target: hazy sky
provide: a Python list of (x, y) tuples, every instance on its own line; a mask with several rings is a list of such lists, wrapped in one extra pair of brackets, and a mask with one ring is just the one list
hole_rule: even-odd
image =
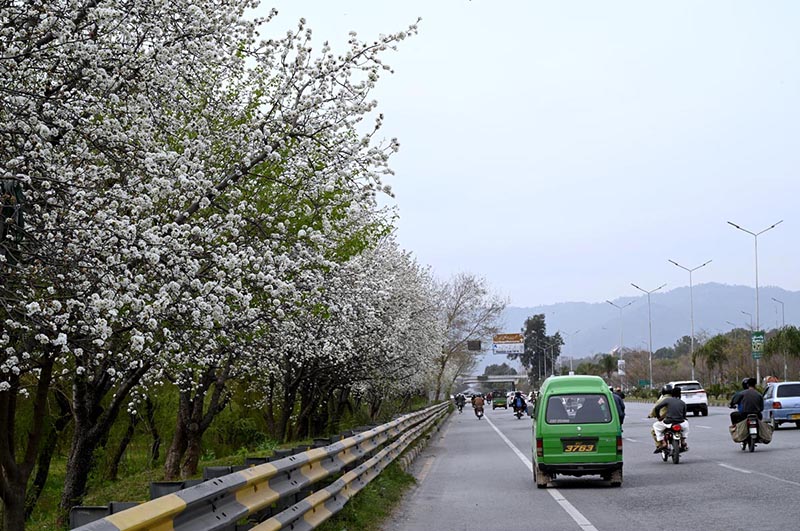
[(279, 34), (291, 28), (302, 15), (314, 31), (318, 48), (326, 38), (340, 51), (350, 29), (365, 39), (400, 30), (421, 17), (420, 32), (386, 57), (396, 73), (383, 77), (375, 94), (386, 117), (384, 135), (399, 138), (402, 150), (393, 158), (399, 241), (442, 278), (463, 270), (481, 274), (516, 307), (567, 301), (597, 301), (638, 294), (631, 281), (649, 290), (667, 282), (667, 289), (688, 285), (688, 274), (667, 262), (670, 258), (691, 268), (713, 258), (713, 262), (693, 275), (695, 284), (710, 281), (754, 286), (754, 238), (725, 224), (728, 219), (756, 233), (783, 218), (785, 223), (759, 237), (759, 284), (800, 290), (800, 225), (797, 214), (800, 197), (800, 1), (673, 0), (658, 2), (627, 1), (439, 0), (281, 0), (264, 2), (260, 10), (276, 7), (280, 14), (270, 26)]

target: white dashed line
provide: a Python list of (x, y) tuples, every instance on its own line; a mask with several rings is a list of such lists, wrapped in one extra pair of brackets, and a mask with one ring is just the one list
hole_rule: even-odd
[[(587, 519), (555, 488), (545, 489), (553, 498), (569, 515), (580, 527), (584, 531), (597, 531), (597, 528)], [(487, 417), (486, 419), (492, 427), (498, 434), (501, 438), (512, 450), (526, 466), (532, 475), (533, 469), (533, 464), (530, 459), (517, 448)]]
[(731, 470), (747, 474), (753, 473), (751, 471), (731, 466), (724, 463), (718, 463), (720, 466)]
[(786, 483), (791, 485), (800, 486), (800, 483), (771, 475), (761, 472), (748, 470), (735, 467), (728, 465), (724, 463), (717, 463), (722, 467), (742, 473), (749, 474), (754, 474), (763, 476), (771, 479), (777, 481)]

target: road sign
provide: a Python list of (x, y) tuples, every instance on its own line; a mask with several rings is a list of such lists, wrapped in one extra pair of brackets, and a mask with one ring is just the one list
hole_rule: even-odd
[(524, 342), (524, 338), (523, 334), (519, 333), (505, 333), (503, 334), (495, 334), (493, 337), (493, 342), (497, 344), (498, 343), (520, 343)]
[(625, 360), (619, 360), (617, 361), (618, 371), (618, 375), (621, 376), (625, 376)]
[(639, 379), (638, 382), (638, 386), (641, 387), (649, 386), (650, 385), (650, 381), (646, 379)]
[(752, 359), (759, 359), (762, 357), (764, 349), (765, 335), (764, 331), (753, 331), (751, 337), (751, 341)]
[(522, 354), (524, 351), (524, 338), (522, 334), (518, 333), (506, 333), (504, 334), (495, 334), (493, 337), (493, 344), (492, 349), (495, 354)]

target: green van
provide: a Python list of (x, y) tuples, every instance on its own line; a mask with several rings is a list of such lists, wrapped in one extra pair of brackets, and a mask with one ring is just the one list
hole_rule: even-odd
[(495, 389), (491, 391), (492, 395), (492, 408), (493, 410), (500, 407), (506, 409), (508, 408), (507, 397), (507, 393), (505, 389)]
[(545, 379), (534, 407), (533, 436), (533, 476), (538, 488), (543, 488), (559, 474), (572, 476), (599, 475), (605, 480), (610, 480), (612, 486), (622, 486), (622, 436), (620, 418), (608, 385), (599, 376), (555, 376)]

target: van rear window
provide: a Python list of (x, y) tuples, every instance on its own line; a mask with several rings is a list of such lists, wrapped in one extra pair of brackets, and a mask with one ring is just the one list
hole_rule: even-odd
[(608, 401), (605, 395), (597, 394), (572, 394), (568, 395), (553, 395), (548, 400), (545, 419), (548, 424), (572, 424), (607, 423), (611, 421), (611, 414)]

